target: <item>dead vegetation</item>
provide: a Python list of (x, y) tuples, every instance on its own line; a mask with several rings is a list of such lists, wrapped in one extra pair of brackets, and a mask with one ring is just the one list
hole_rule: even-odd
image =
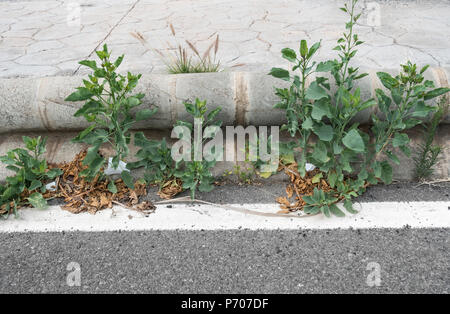
[(112, 208), (113, 204), (119, 204), (131, 209), (146, 213), (154, 211), (155, 207), (152, 203), (145, 201), (140, 201), (140, 197), (147, 195), (147, 189), (144, 183), (136, 182), (134, 191), (127, 187), (121, 178), (114, 181), (117, 188), (117, 193), (111, 193), (108, 189), (109, 178), (99, 180), (99, 176), (89, 182), (79, 174), (88, 167), (81, 164), (86, 155), (86, 151), (82, 151), (70, 162), (57, 165), (64, 172), (57, 180), (57, 187), (56, 191), (49, 191), (43, 196), (46, 198), (63, 198), (65, 203), (62, 208), (72, 213), (88, 212), (94, 214), (98, 211), (108, 208)]
[[(307, 172), (305, 177), (302, 178), (297, 169), (297, 163), (293, 163), (287, 166), (280, 165), (280, 170), (283, 169), (288, 176), (290, 181), (286, 188), (286, 196), (277, 198), (276, 200), (280, 205), (281, 210), (278, 212), (285, 214), (296, 211), (302, 210), (306, 203), (303, 200), (303, 196), (311, 196), (315, 188), (328, 192), (332, 190), (328, 183), (322, 178), (316, 181), (312, 179), (321, 172), (317, 169)], [(291, 198), (295, 198), (291, 202)]]
[(161, 189), (157, 193), (162, 199), (166, 199), (167, 200), (171, 199), (175, 196), (183, 191), (182, 184), (181, 180), (177, 178), (171, 180), (164, 183)]

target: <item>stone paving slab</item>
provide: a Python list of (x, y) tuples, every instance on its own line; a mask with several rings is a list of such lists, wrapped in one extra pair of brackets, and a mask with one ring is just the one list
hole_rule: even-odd
[[(164, 61), (151, 48), (165, 50), (169, 45), (176, 46), (168, 24), (174, 24), (178, 43), (188, 39), (202, 51), (210, 44), (212, 36), (219, 34), (221, 40), (218, 56), (225, 69), (243, 71), (267, 72), (272, 66), (286, 65), (280, 55), (280, 50), (285, 47), (297, 48), (300, 39), (306, 39), (311, 43), (322, 39), (322, 48), (318, 55), (318, 60), (337, 57), (331, 49), (342, 32), (347, 18), (338, 8), (344, 4), (344, 0), (139, 0), (111, 0), (97, 1), (91, 0), (69, 1), (58, 0), (44, 1), (0, 1), (0, 77), (30, 77), (83, 74), (77, 63), (81, 59), (92, 57), (96, 48), (107, 42), (116, 54), (127, 54), (122, 69), (151, 73), (165, 73)], [(360, 5), (363, 15), (356, 29), (362, 40), (366, 41), (358, 53), (355, 64), (370, 68), (398, 68), (399, 64), (409, 59), (417, 63), (445, 67), (450, 66), (450, 0), (398, 1), (361, 1)], [(145, 47), (129, 33), (141, 32), (149, 43), (150, 47)]]

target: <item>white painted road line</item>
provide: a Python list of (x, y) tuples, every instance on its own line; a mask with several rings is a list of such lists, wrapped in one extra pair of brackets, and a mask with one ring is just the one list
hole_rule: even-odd
[[(0, 222), (0, 232), (49, 232), (72, 231), (104, 231), (127, 230), (131, 231), (148, 230), (209, 230), (246, 229), (254, 230), (263, 229), (345, 229), (352, 228), (356, 229), (377, 228), (401, 228), (407, 225), (412, 228), (450, 228), (450, 202), (373, 202), (354, 205), (360, 212), (355, 215), (348, 215), (343, 218), (327, 218), (320, 215), (306, 218), (265, 217), (242, 213), (209, 205), (200, 205), (176, 204), (169, 208), (165, 205), (158, 206), (156, 212), (146, 217), (140, 213), (120, 207), (102, 211), (94, 215), (86, 213), (75, 215), (63, 210), (58, 206), (53, 206), (46, 210), (24, 209), (19, 211), (21, 217), (17, 219), (12, 216), (8, 219)], [(277, 204), (246, 204), (244, 205), (229, 205), (237, 208), (274, 213), (280, 209)]]

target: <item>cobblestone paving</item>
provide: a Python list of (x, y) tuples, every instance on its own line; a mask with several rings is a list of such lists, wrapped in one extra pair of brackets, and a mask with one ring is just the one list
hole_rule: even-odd
[[(78, 74), (82, 72), (77, 63), (81, 59), (92, 56), (95, 49), (107, 42), (115, 54), (127, 54), (122, 69), (145, 72), (165, 72), (163, 60), (151, 49), (144, 47), (130, 33), (135, 31), (142, 33), (152, 48), (165, 50), (170, 45), (176, 45), (169, 28), (169, 22), (175, 26), (177, 41), (191, 40), (202, 52), (209, 44), (216, 33), (220, 36), (219, 58), (224, 68), (232, 70), (265, 72), (273, 66), (286, 64), (279, 54), (283, 47), (297, 48), (300, 39), (307, 39), (309, 43), (322, 39), (322, 48), (318, 56), (319, 60), (336, 56), (332, 49), (343, 30), (347, 17), (338, 8), (345, 0), (176, 0), (40, 1), (24, 2), (20, 1), (0, 1), (0, 77), (63, 75)], [(420, 64), (428, 64), (446, 67), (450, 66), (450, 0), (420, 1), (361, 1), (361, 9), (365, 10), (356, 31), (366, 43), (360, 48), (355, 63), (368, 68), (397, 68), (400, 63), (409, 59)]]

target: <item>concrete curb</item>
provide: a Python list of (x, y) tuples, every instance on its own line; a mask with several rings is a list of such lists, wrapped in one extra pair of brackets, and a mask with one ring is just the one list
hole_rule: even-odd
[[(159, 107), (158, 113), (150, 119), (136, 125), (135, 129), (171, 129), (177, 119), (190, 119), (184, 111), (183, 101), (194, 101), (196, 97), (207, 100), (211, 109), (220, 105), (223, 109), (219, 116), (225, 125), (279, 125), (285, 122), (284, 112), (272, 107), (279, 101), (274, 94), (274, 87), (289, 86), (288, 82), (281, 81), (263, 73), (243, 72), (223, 72), (221, 73), (187, 74), (175, 75), (153, 74), (143, 75), (137, 90), (146, 94), (144, 101), (144, 106), (155, 105)], [(83, 104), (63, 101), (76, 87), (81, 85), (82, 76), (58, 76), (56, 77), (0, 79), (0, 133), (23, 131), (73, 131), (85, 128), (88, 124), (83, 118), (76, 118), (72, 116)], [(367, 98), (374, 97), (374, 89), (382, 87), (376, 75), (376, 70), (367, 70), (368, 76), (359, 81), (362, 97)], [(435, 82), (437, 87), (448, 87), (450, 80), (450, 68), (430, 68), (426, 73), (425, 77)], [(368, 123), (371, 111), (364, 111), (356, 119), (361, 123)], [(450, 124), (450, 114), (443, 120), (445, 124)], [(399, 73), (392, 70), (383, 70), (393, 74)], [(309, 82), (315, 79), (311, 76)]]

